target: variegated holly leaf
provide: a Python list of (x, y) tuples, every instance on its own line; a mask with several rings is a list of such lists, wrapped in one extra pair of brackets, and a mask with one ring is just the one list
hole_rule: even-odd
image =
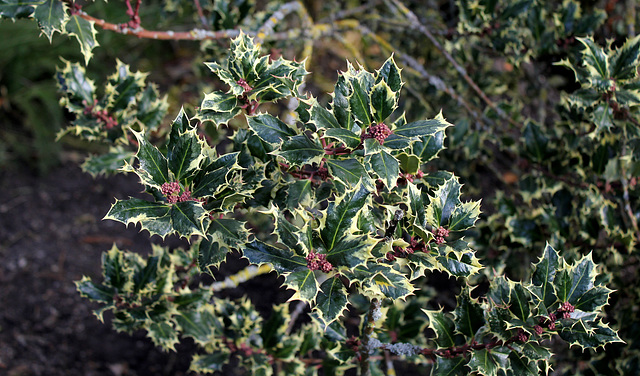
[(81, 51), (84, 57), (85, 65), (87, 65), (93, 55), (92, 50), (99, 45), (96, 38), (97, 32), (94, 25), (96, 22), (87, 20), (77, 14), (70, 17), (65, 26), (65, 32), (70, 35), (75, 37), (80, 45)]
[(285, 140), (297, 135), (297, 132), (277, 118), (269, 114), (259, 114), (257, 115), (248, 117), (248, 125), (262, 140), (271, 144), (278, 144)]
[(429, 197), (430, 201), (425, 210), (425, 214), (426, 222), (435, 229), (438, 229), (441, 225), (451, 231), (460, 231), (468, 229), (474, 225), (480, 213), (479, 202), (470, 201), (472, 202), (463, 203), (460, 199), (461, 194), (460, 189), (462, 186), (458, 181), (457, 177), (453, 176), (448, 179)]
[(58, 0), (44, 0), (38, 5), (36, 7), (33, 15), (44, 35), (46, 35), (50, 42), (52, 41), (53, 32), (63, 32), (65, 23), (68, 21), (68, 16), (66, 12), (67, 4)]
[(473, 351), (468, 364), (469, 369), (476, 374), (486, 376), (497, 376), (500, 370), (508, 369), (508, 356), (511, 351), (506, 346), (489, 350), (483, 349), (477, 351)]
[(609, 343), (619, 342), (623, 342), (619, 337), (617, 333), (606, 324), (599, 321), (586, 322), (581, 320), (578, 320), (570, 326), (563, 327), (559, 334), (564, 340), (568, 342), (570, 346), (576, 345), (583, 349), (588, 348), (592, 348), (597, 349), (604, 346)]
[(546, 308), (550, 308), (552, 304), (556, 302), (557, 296), (553, 282), (556, 276), (557, 270), (561, 267), (560, 263), (560, 259), (558, 254), (553, 247), (547, 244), (542, 255), (537, 263), (533, 265), (534, 269), (532, 277), (532, 285), (529, 289), (543, 302)]
[(464, 287), (458, 296), (457, 305), (454, 311), (455, 325), (456, 332), (462, 334), (468, 338), (474, 338), (477, 332), (485, 323), (483, 313), (483, 309), (478, 302), (471, 298), (469, 287)]
[(342, 282), (339, 277), (334, 277), (328, 279), (321, 284), (320, 289), (316, 298), (316, 304), (314, 308), (314, 311), (325, 326), (329, 325), (340, 317), (345, 309), (346, 310), (348, 301), (347, 292)]
[(143, 230), (148, 230), (151, 235), (158, 235), (163, 238), (174, 233), (187, 238), (193, 235), (206, 236), (205, 232), (209, 223), (208, 212), (203, 208), (201, 203), (194, 201), (190, 201), (178, 202), (174, 204), (169, 204), (161, 202), (151, 202), (136, 198), (130, 198), (127, 200), (118, 200), (114, 203), (104, 219), (109, 219), (121, 222), (127, 225), (131, 223), (141, 225)]
[(306, 164), (319, 163), (324, 155), (324, 149), (317, 140), (309, 138), (306, 134), (296, 135), (283, 141), (278, 150), (277, 150), (272, 153), (283, 158), (291, 165), (298, 166)]
[(364, 185), (365, 184), (359, 183), (352, 189), (337, 197), (331, 202), (326, 210), (326, 218), (323, 225), (320, 229), (321, 238), (326, 250), (330, 252), (340, 243), (342, 239), (348, 235), (358, 215), (368, 202), (370, 193)]
[(268, 264), (280, 274), (286, 275), (293, 272), (308, 270), (306, 260), (303, 256), (297, 255), (290, 249), (279, 248), (272, 246), (260, 241), (253, 241), (253, 242), (246, 244), (242, 251), (244, 256), (253, 264), (259, 265)]

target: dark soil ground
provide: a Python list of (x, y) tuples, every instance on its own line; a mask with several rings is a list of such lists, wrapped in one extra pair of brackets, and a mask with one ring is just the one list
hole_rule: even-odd
[[(13, 168), (0, 172), (0, 191), (4, 194), (0, 205), (0, 375), (15, 376), (45, 375), (49, 376), (148, 375), (186, 375), (195, 346), (187, 340), (179, 345), (176, 353), (164, 353), (153, 345), (143, 332), (133, 334), (117, 333), (107, 324), (100, 323), (91, 311), (98, 307), (77, 294), (74, 282), (84, 275), (101, 280), (100, 255), (115, 243), (118, 247), (146, 253), (151, 250), (148, 233), (111, 221), (101, 221), (116, 197), (123, 199), (142, 190), (135, 175), (121, 175), (94, 179), (80, 170), (78, 163), (68, 162), (50, 171), (46, 176), (37, 176), (28, 169)], [(263, 283), (274, 283), (275, 277), (267, 275), (245, 284), (249, 296), (260, 310), (283, 298), (284, 291), (276, 286), (267, 293)], [(234, 374), (233, 369), (225, 374)]]

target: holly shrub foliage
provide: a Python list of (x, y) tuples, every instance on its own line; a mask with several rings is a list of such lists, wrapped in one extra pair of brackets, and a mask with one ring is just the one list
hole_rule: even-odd
[[(336, 375), (357, 367), (363, 375), (395, 374), (394, 365), (434, 375), (638, 374), (638, 339), (637, 242), (640, 237), (637, 179), (640, 155), (639, 81), (640, 37), (634, 37), (633, 21), (621, 24), (614, 5), (600, 11), (591, 2), (526, 0), (515, 1), (455, 1), (455, 11), (445, 12), (451, 2), (372, 1), (322, 19), (299, 2), (265, 4), (256, 12), (253, 1), (171, 1), (163, 4), (162, 13), (171, 20), (192, 14), (205, 28), (183, 32), (154, 32), (140, 28), (139, 5), (127, 1), (130, 22), (112, 27), (87, 15), (74, 1), (0, 1), (0, 15), (11, 19), (33, 17), (48, 38), (56, 31), (78, 38), (87, 65), (97, 44), (95, 26), (148, 38), (215, 39), (232, 37), (228, 51), (203, 41), (208, 70), (225, 88), (203, 86), (204, 98), (194, 111), (186, 103), (165, 132), (162, 126), (168, 103), (153, 83), (121, 62), (99, 91), (80, 65), (65, 61), (56, 76), (63, 99), (74, 120), (62, 133), (108, 146), (109, 152), (87, 158), (82, 168), (91, 173), (134, 172), (149, 196), (115, 201), (105, 218), (136, 225), (154, 235), (184, 237), (191, 247), (171, 250), (157, 245), (147, 258), (115, 247), (102, 255), (103, 281), (84, 278), (76, 284), (82, 295), (101, 304), (95, 312), (100, 319), (111, 310), (115, 329), (129, 332), (144, 329), (155, 344), (169, 351), (185, 336), (200, 346), (190, 365), (193, 372), (212, 373), (237, 362), (251, 374)], [(215, 292), (267, 271), (275, 271), (295, 303), (275, 304), (269, 317), (260, 316), (249, 300), (220, 299)], [(314, 42), (332, 36), (361, 62), (351, 63), (330, 83), (312, 79), (307, 69), (319, 55), (310, 53)], [(253, 266), (223, 282), (205, 283), (200, 275), (223, 269), (229, 253), (238, 253)], [(454, 279), (461, 288), (453, 300), (435, 292), (423, 277)], [(277, 55), (278, 48), (302, 48), (299, 61)], [(309, 81), (330, 94), (314, 97), (304, 92)], [(277, 27), (289, 12), (299, 15), (287, 29)], [(362, 46), (353, 47), (355, 31)], [(204, 133), (203, 124), (215, 129)]]
[[(589, 255), (570, 265), (548, 245), (528, 282), (515, 282), (493, 275), (487, 296), (474, 300), (468, 287), (462, 290), (453, 314), (422, 308), (423, 317), (436, 335), (434, 339), (418, 338), (408, 342), (381, 342), (372, 327), (381, 319), (380, 307), (409, 299), (416, 289), (412, 281), (436, 269), (457, 277), (469, 277), (483, 269), (463, 233), (474, 225), (480, 213), (479, 201), (461, 201), (462, 186), (455, 175), (445, 172), (422, 173), (421, 166), (433, 159), (443, 147), (445, 129), (451, 126), (440, 113), (433, 118), (408, 122), (397, 105), (403, 83), (398, 66), (391, 57), (374, 73), (352, 66), (340, 74), (329, 105), (322, 105), (314, 98), (299, 98), (297, 123), (289, 125), (273, 115), (257, 111), (258, 104), (295, 93), (306, 73), (301, 63), (259, 57), (259, 48), (245, 34), (232, 41), (229, 58), (222, 64), (206, 64), (230, 87), (228, 91), (206, 94), (196, 118), (222, 125), (244, 111), (249, 128), (235, 131), (232, 151), (222, 155), (202, 140), (184, 110), (174, 120), (165, 153), (154, 146), (139, 132), (133, 132), (139, 145), (135, 165), (126, 164), (122, 169), (135, 172), (154, 201), (132, 198), (115, 203), (105, 218), (140, 225), (146, 230), (162, 237), (173, 234), (196, 240), (192, 249), (171, 254), (160, 248), (146, 262), (113, 249), (102, 259), (106, 279), (101, 285), (85, 279), (77, 285), (83, 294), (104, 303), (116, 312), (116, 328), (132, 330), (145, 327), (154, 343), (171, 350), (181, 335), (194, 338), (207, 354), (194, 358), (191, 369), (202, 372), (219, 369), (232, 352), (240, 354), (241, 361), (252, 373), (271, 374), (273, 362), (302, 374), (309, 347), (321, 351), (341, 369), (353, 366), (353, 360), (382, 349), (416, 362), (435, 361), (432, 374), (498, 374), (499, 370), (513, 375), (536, 374), (549, 369), (549, 348), (541, 341), (554, 335), (585, 348), (597, 348), (619, 340), (618, 335), (597, 317), (611, 291), (596, 281), (596, 267)], [(313, 320), (296, 335), (287, 332), (286, 308), (280, 307), (273, 318), (261, 323), (246, 301), (230, 312), (233, 302), (219, 303), (204, 286), (179, 285), (192, 271), (195, 261), (202, 272), (220, 265), (231, 250), (239, 250), (252, 264), (269, 266), (282, 276), (294, 299), (311, 304)], [(359, 295), (372, 301), (360, 345), (347, 346), (344, 319), (350, 296)], [(234, 213), (239, 206), (271, 217), (274, 237), (260, 239)], [(345, 342), (337, 346), (326, 346), (330, 336), (338, 336)], [(228, 313), (236, 317), (230, 325), (223, 322)]]

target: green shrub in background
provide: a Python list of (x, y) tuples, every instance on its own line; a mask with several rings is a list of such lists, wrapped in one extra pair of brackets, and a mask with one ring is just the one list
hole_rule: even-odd
[[(638, 121), (637, 114), (639, 40), (634, 37), (635, 7), (598, 6), (581, 2), (501, 1), (403, 3), (389, 0), (345, 5), (342, 9), (331, 3), (272, 2), (258, 7), (246, 1), (125, 3), (119, 25), (70, 1), (21, 2), (2, 0), (0, 14), (8, 18), (33, 17), (46, 36), (58, 31), (75, 37), (90, 68), (98, 30), (140, 38), (200, 41), (196, 62), (205, 62), (192, 88), (206, 92), (203, 100), (180, 111), (169, 129), (160, 127), (168, 106), (164, 94), (142, 74), (118, 62), (114, 73), (93, 83), (80, 63), (62, 62), (56, 78), (73, 120), (61, 133), (108, 146), (108, 152), (89, 157), (82, 167), (92, 174), (126, 171), (137, 173), (150, 199), (117, 200), (105, 218), (139, 224), (153, 235), (188, 237), (192, 248), (172, 251), (157, 247), (147, 259), (115, 248), (103, 255), (104, 282), (78, 281), (80, 293), (103, 304), (97, 315), (113, 309), (115, 329), (129, 331), (145, 328), (156, 345), (171, 350), (181, 336), (193, 338), (202, 348), (192, 361), (193, 371), (216, 372), (234, 354), (251, 374), (331, 374), (357, 367), (361, 374), (392, 374), (401, 361), (433, 374), (585, 374), (638, 374), (637, 243), (639, 236), (637, 174)], [(298, 303), (275, 305), (270, 316), (262, 319), (248, 301), (216, 299), (215, 291), (267, 270), (276, 270)], [(255, 266), (226, 282), (202, 285), (197, 274), (219, 268), (229, 252), (239, 252)], [(456, 278), (461, 291), (435, 291), (423, 277), (442, 272)], [(164, 16), (163, 32), (144, 29), (144, 8)], [(437, 295), (456, 294), (445, 310), (435, 305)], [(182, 31), (170, 27), (188, 20), (194, 27)], [(463, 201), (463, 190), (481, 201)], [(298, 322), (308, 305), (310, 321)], [(220, 81), (213, 88), (207, 70)], [(342, 57), (356, 59), (345, 66)]]

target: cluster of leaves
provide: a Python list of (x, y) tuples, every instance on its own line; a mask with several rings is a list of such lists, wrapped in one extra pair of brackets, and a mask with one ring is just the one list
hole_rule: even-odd
[[(507, 57), (512, 63), (518, 63), (543, 54), (554, 54), (574, 41), (576, 37), (591, 35), (594, 31), (606, 18), (606, 13), (600, 9), (592, 12), (583, 12), (581, 3), (571, 0), (565, 0), (561, 2), (549, 2), (530, 0), (521, 0), (513, 2), (497, 1), (480, 2), (460, 0), (458, 4), (460, 11), (459, 21), (457, 25), (457, 32), (469, 39), (464, 45), (472, 44), (479, 47), (488, 48), (503, 56)], [(461, 39), (458, 47), (464, 47)]]
[[(453, 315), (423, 308), (436, 335), (434, 349), (422, 335), (409, 342), (399, 342), (381, 327), (378, 339), (373, 328), (380, 319), (380, 301), (391, 307), (415, 295), (418, 278), (435, 269), (465, 279), (484, 270), (465, 238), (465, 231), (473, 227), (480, 213), (478, 201), (462, 202), (459, 178), (448, 172), (423, 173), (422, 166), (443, 150), (444, 130), (451, 125), (439, 114), (432, 119), (407, 122), (397, 108), (402, 82), (399, 69), (391, 57), (374, 74), (351, 66), (339, 76), (330, 104), (322, 105), (314, 98), (298, 98), (298, 124), (287, 124), (273, 115), (257, 112), (259, 104), (296, 93), (305, 72), (301, 65), (281, 59), (270, 62), (248, 36), (242, 35), (233, 41), (229, 59), (223, 65), (207, 64), (232, 89), (207, 95), (196, 118), (223, 125), (243, 111), (248, 127), (235, 130), (232, 152), (220, 155), (201, 138), (183, 110), (174, 121), (165, 154), (150, 143), (141, 132), (134, 132), (138, 142), (137, 167), (127, 164), (123, 170), (135, 172), (154, 201), (133, 198), (115, 203), (105, 218), (136, 224), (153, 234), (198, 237), (190, 251), (190, 263), (203, 271), (219, 266), (229, 252), (236, 249), (253, 264), (271, 266), (294, 292), (292, 299), (310, 304), (312, 323), (292, 335), (285, 308), (277, 308), (270, 319), (225, 329), (228, 333), (216, 339), (214, 318), (204, 318), (202, 311), (189, 323), (196, 328), (207, 326), (195, 341), (204, 345), (208, 355), (194, 358), (192, 370), (215, 371), (230, 354), (240, 352), (244, 363), (256, 374), (272, 374), (272, 363), (302, 374), (303, 360), (309, 349), (324, 350), (326, 367), (350, 368), (357, 358), (364, 373), (380, 368), (368, 356), (379, 349), (410, 358), (416, 364), (435, 362), (431, 374), (462, 374), (468, 370), (492, 376), (499, 371), (532, 374), (549, 369), (549, 350), (538, 341), (557, 333), (569, 343), (593, 349), (618, 340), (616, 333), (596, 318), (611, 291), (595, 281), (595, 266), (589, 256), (570, 266), (548, 246), (529, 283), (516, 283), (499, 276), (493, 278), (487, 298), (479, 302), (464, 288)], [(181, 309), (167, 309), (168, 315), (136, 322), (137, 328), (145, 327), (155, 342), (171, 349), (179, 333), (196, 338), (175, 313)], [(343, 318), (351, 298), (364, 299), (362, 342), (346, 340)], [(273, 236), (251, 232), (237, 216), (237, 205), (255, 209), (272, 220)], [(113, 291), (107, 280), (103, 287), (85, 279), (78, 284), (82, 294), (95, 299), (94, 291)], [(540, 326), (544, 319), (567, 312), (548, 332)], [(133, 308), (119, 303), (120, 295), (101, 301), (111, 308)], [(115, 258), (126, 257), (114, 249), (105, 261), (105, 274)], [(123, 267), (132, 277), (146, 268), (157, 268), (150, 261), (136, 270)], [(231, 343), (233, 329), (247, 336)], [(250, 307), (240, 304), (238, 311), (250, 316)], [(209, 308), (210, 293), (198, 305)], [(159, 327), (174, 330), (165, 339)], [(279, 77), (272, 73), (277, 66), (286, 71)]]
[(108, 153), (87, 158), (83, 166), (84, 170), (94, 175), (113, 172), (122, 167), (126, 160), (130, 160), (134, 153), (129, 146), (133, 141), (128, 130), (133, 129), (148, 135), (159, 127), (168, 109), (167, 97), (161, 97), (155, 84), (146, 84), (146, 78), (148, 74), (139, 72), (132, 73), (129, 67), (120, 61), (116, 61), (116, 72), (109, 76), (102, 90), (96, 90), (95, 83), (87, 77), (85, 70), (82, 66), (65, 61), (64, 67), (58, 69), (56, 76), (59, 90), (62, 94), (61, 104), (71, 112), (75, 118), (70, 125), (58, 133), (58, 138), (70, 135), (95, 143), (106, 144), (110, 148)]
[[(275, 308), (278, 338), (250, 336), (251, 354), (270, 354), (242, 364), (261, 373), (271, 373), (270, 361), (301, 374), (301, 364), (320, 364), (309, 349), (324, 351), (324, 373), (337, 373), (359, 361), (363, 374), (390, 367), (368, 357), (370, 351), (390, 352), (418, 365), (434, 363), (433, 374), (526, 374), (549, 370), (551, 358), (557, 373), (592, 375), (615, 369), (631, 373), (638, 367), (637, 314), (640, 294), (627, 286), (637, 284), (635, 245), (640, 238), (638, 194), (638, 73), (639, 39), (606, 34), (613, 28), (622, 30), (611, 6), (604, 12), (590, 1), (457, 1), (456, 6), (425, 7), (420, 3), (386, 0), (339, 13), (333, 27), (297, 24), (285, 33), (305, 45), (304, 57), (315, 40), (327, 35), (345, 46), (364, 66), (351, 64), (339, 75), (329, 99), (301, 96), (299, 90), (307, 74), (304, 63), (262, 56), (260, 48), (245, 34), (232, 41), (229, 58), (206, 66), (230, 89), (207, 94), (193, 119), (229, 129), (233, 134), (215, 146), (203, 141), (185, 111), (176, 118), (165, 146), (153, 147), (148, 130), (159, 123), (145, 117), (145, 107), (158, 122), (166, 106), (155, 90), (144, 87), (144, 77), (119, 64), (100, 100), (81, 67), (68, 63), (58, 76), (65, 93), (64, 103), (78, 118), (68, 132), (115, 145), (110, 153), (84, 165), (92, 174), (120, 167), (137, 174), (154, 201), (132, 199), (116, 202), (106, 217), (126, 223), (138, 223), (152, 234), (198, 237), (188, 255), (203, 272), (219, 266), (230, 250), (239, 250), (251, 263), (270, 265), (295, 293), (293, 298), (312, 305), (311, 324), (293, 333), (282, 325), (288, 318), (285, 308)], [(278, 22), (284, 9), (303, 9), (301, 3), (270, 3), (257, 13), (252, 1), (189, 2), (175, 0), (164, 4), (167, 13), (191, 16), (207, 30), (194, 30), (194, 35), (239, 26), (263, 40), (265, 30)], [(11, 18), (33, 17), (49, 39), (56, 30), (77, 37), (87, 62), (96, 43), (94, 24), (68, 2), (0, 0), (0, 16)], [(484, 298), (464, 287), (453, 314), (428, 309), (425, 297), (413, 296), (426, 287), (421, 276), (439, 270), (474, 284), (488, 279), (489, 291)], [(549, 337), (587, 348), (599, 348), (610, 342), (608, 354), (591, 355), (589, 368), (569, 355), (549, 353)], [(617, 290), (609, 318), (617, 322), (626, 345), (597, 316), (610, 294), (604, 283)], [(461, 180), (469, 192), (485, 199), (488, 220), (473, 228), (480, 213), (478, 201), (461, 201)], [(219, 369), (224, 344), (204, 346), (209, 360), (197, 370)], [(344, 314), (361, 317), (360, 341), (347, 339)], [(297, 113), (279, 117), (258, 111), (285, 102)], [(424, 309), (437, 339), (430, 341), (422, 334), (426, 317), (407, 314)], [(287, 338), (297, 341), (284, 356), (263, 342), (282, 343)], [(107, 107), (120, 95), (129, 98), (127, 108), (115, 111)], [(174, 319), (164, 317), (162, 327), (186, 333)], [(454, 127), (440, 115), (409, 123), (405, 119), (432, 116), (443, 108)], [(560, 93), (574, 77), (582, 87), (571, 93)], [(122, 128), (95, 127), (111, 116)], [(546, 251), (533, 269), (527, 267), (539, 248)], [(225, 352), (248, 354), (238, 341)], [(396, 60), (406, 67), (407, 83), (402, 82)], [(132, 151), (120, 145), (138, 145), (135, 164)], [(401, 87), (408, 86), (411, 96), (400, 99)], [(250, 315), (251, 308), (242, 302), (237, 309)], [(403, 325), (416, 335), (397, 335)], [(257, 222), (272, 224), (268, 230), (257, 230)], [(508, 281), (501, 274), (515, 276), (525, 282)], [(619, 38), (602, 46), (602, 36)], [(382, 58), (371, 45), (372, 41), (385, 53)], [(294, 40), (265, 47), (295, 45)], [(378, 301), (388, 318), (382, 323)], [(595, 280), (593, 259), (601, 269)], [(63, 81), (77, 85), (69, 92)], [(351, 45), (366, 47), (363, 55)], [(129, 81), (136, 90), (119, 86)], [(622, 264), (633, 270), (620, 274)], [(380, 67), (372, 74), (364, 67)], [(419, 61), (429, 61), (429, 72)], [(137, 327), (150, 329), (151, 321)], [(243, 333), (255, 330), (233, 327)], [(354, 44), (357, 32), (363, 39)]]

